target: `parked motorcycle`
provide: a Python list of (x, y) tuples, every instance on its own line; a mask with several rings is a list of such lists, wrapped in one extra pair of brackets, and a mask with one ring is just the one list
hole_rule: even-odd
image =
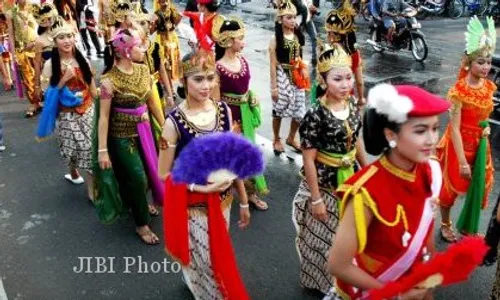
[(406, 8), (401, 15), (406, 19), (405, 28), (396, 28), (395, 32), (399, 32), (393, 38), (392, 44), (386, 40), (387, 31), (381, 19), (373, 17), (370, 23), (370, 37), (367, 41), (373, 48), (375, 52), (381, 53), (387, 50), (390, 51), (398, 51), (404, 49), (409, 49), (416, 60), (421, 62), (425, 60), (428, 54), (428, 47), (425, 40), (424, 34), (420, 31), (421, 25), (416, 19), (417, 10), (413, 8)]
[(495, 26), (499, 26), (500, 24), (500, 4), (498, 0), (490, 0), (490, 1), (486, 10), (485, 13), (486, 16), (490, 16), (494, 19), (495, 25)]
[(406, 3), (417, 9), (417, 19), (423, 20), (430, 15), (440, 15), (446, 12), (450, 18), (454, 19), (458, 19), (464, 14), (465, 10), (465, 2), (461, 0), (412, 0)]

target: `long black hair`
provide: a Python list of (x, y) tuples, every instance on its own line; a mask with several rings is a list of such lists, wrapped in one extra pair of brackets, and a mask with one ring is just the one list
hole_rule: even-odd
[[(51, 58), (52, 66), (52, 75), (50, 79), (50, 86), (57, 86), (62, 76), (61, 72), (61, 68), (60, 57), (57, 47), (53, 47)], [(90, 85), (93, 77), (89, 64), (83, 55), (78, 49), (77, 47), (74, 47), (74, 56), (76, 60), (83, 75), (84, 82)]]
[(387, 116), (377, 113), (374, 108), (369, 108), (364, 112), (363, 119), (363, 136), (366, 152), (372, 155), (377, 156), (381, 154), (389, 147), (388, 142), (385, 136), (384, 131), (385, 128), (389, 129), (395, 132), (395, 133), (399, 133), (401, 128), (401, 124), (393, 122), (388, 120)]
[[(284, 41), (283, 26), (280, 22), (275, 22), (275, 27), (276, 49), (276, 54), (278, 62), (283, 63), (289, 63), (288, 58), (289, 53), (288, 51), (290, 50), (285, 49), (284, 45)], [(297, 36), (299, 43), (301, 47), (305, 45), (305, 38), (299, 27), (295, 27), (294, 30), (294, 34)], [(302, 58), (302, 49), (300, 49), (300, 55)]]
[[(224, 21), (222, 25), (221, 26), (219, 34), (222, 34), (223, 32), (230, 31), (236, 31), (242, 29), (240, 23), (236, 20), (231, 20), (227, 21)], [(216, 61), (220, 60), (224, 55), (226, 49), (218, 44), (219, 43), (216, 43), (215, 52), (215, 57)]]

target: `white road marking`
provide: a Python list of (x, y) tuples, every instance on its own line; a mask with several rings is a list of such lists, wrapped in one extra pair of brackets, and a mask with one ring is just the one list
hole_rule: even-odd
[(8, 300), (3, 284), (1, 277), (0, 280), (0, 300)]

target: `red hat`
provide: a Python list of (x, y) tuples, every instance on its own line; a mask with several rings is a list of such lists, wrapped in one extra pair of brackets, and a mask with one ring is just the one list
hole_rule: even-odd
[(404, 123), (410, 117), (421, 117), (438, 115), (446, 111), (450, 108), (450, 103), (442, 98), (427, 91), (417, 86), (407, 85), (401, 85), (379, 84), (371, 89), (368, 94), (368, 107), (375, 109), (377, 113), (382, 114), (387, 116), (389, 120), (398, 123)]
[(215, 1), (213, 0), (196, 0), (198, 4), (205, 5), (209, 4)]

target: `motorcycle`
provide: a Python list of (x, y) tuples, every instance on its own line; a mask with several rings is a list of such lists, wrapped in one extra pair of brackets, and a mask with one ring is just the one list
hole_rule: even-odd
[(404, 28), (396, 28), (395, 32), (399, 32), (399, 34), (395, 34), (393, 38), (392, 44), (388, 42), (386, 38), (387, 30), (384, 25), (383, 22), (380, 18), (372, 18), (369, 28), (370, 28), (370, 40), (369, 38), (366, 43), (370, 44), (375, 52), (381, 53), (387, 50), (390, 51), (398, 51), (404, 49), (408, 49), (416, 60), (420, 62), (424, 61), (427, 57), (428, 53), (428, 47), (425, 40), (424, 34), (420, 31), (421, 25), (416, 19), (417, 10), (413, 8), (406, 8), (401, 15), (405, 18), (405, 22)]
[(458, 19), (464, 14), (465, 10), (465, 2), (461, 0), (412, 0), (406, 3), (417, 9), (417, 19), (423, 20), (430, 15), (440, 15), (446, 12), (450, 18), (454, 19)]

